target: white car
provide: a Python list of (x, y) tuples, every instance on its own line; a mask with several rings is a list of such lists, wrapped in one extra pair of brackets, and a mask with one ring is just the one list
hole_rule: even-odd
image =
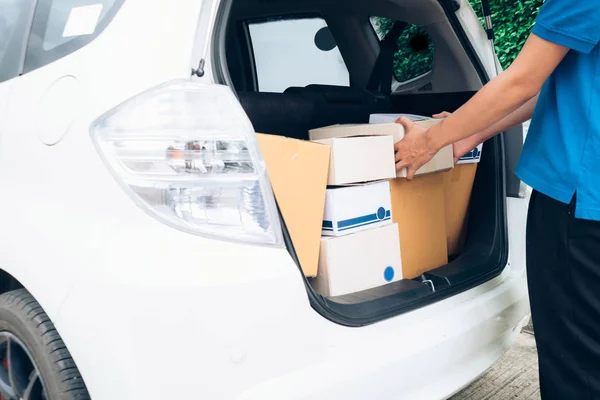
[(524, 258), (524, 231), (528, 195), (513, 173), (523, 139), (520, 130), (497, 137), (485, 143), (471, 199), (468, 236), (462, 255), (423, 276), (355, 297), (326, 298), (317, 294), (302, 274), (266, 174), (255, 131), (303, 138), (308, 129), (333, 123), (365, 122), (375, 112), (430, 113), (455, 110), (496, 74), (496, 59), (486, 35), (467, 0), (176, 0), (0, 0), (0, 394), (0, 399), (89, 399), (442, 399), (453, 395), (489, 368), (512, 344), (529, 317)]

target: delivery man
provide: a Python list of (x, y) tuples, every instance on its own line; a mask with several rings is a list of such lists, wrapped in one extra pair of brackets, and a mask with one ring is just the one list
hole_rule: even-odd
[(409, 179), (444, 146), (453, 144), (456, 160), (483, 141), (512, 126), (533, 118), (517, 170), (519, 178), (534, 189), (530, 202), (527, 229), (527, 265), (531, 307), (539, 358), (542, 399), (600, 399), (600, 44), (600, 2), (596, 0), (545, 0), (532, 32), (518, 57), (508, 69), (486, 85), (467, 103), (436, 126), (426, 131), (405, 118), (399, 120), (407, 130), (406, 137), (395, 146), (397, 169), (407, 167)]

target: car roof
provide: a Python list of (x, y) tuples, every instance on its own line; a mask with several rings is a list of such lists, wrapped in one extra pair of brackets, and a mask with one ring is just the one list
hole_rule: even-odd
[(418, 25), (425, 26), (437, 23), (447, 19), (443, 9), (438, 0), (312, 0), (233, 0), (232, 17), (239, 20), (244, 19), (264, 18), (274, 15), (320, 14), (327, 18), (347, 14), (364, 17), (375, 16), (382, 16)]
[[(436, 68), (431, 79), (435, 87), (434, 91), (445, 92), (478, 90), (481, 86), (481, 80), (454, 31), (443, 8), (438, 0), (253, 0), (227, 0), (232, 2), (228, 20), (243, 21), (273, 17), (307, 15), (320, 15), (325, 19), (334, 36), (346, 64), (350, 70), (354, 84), (360, 87), (365, 86), (371, 74), (379, 49), (379, 43), (376, 35), (365, 35), (364, 29), (369, 26), (369, 16), (384, 17), (424, 27), (436, 43), (436, 63), (445, 67)], [(236, 24), (229, 24), (232, 29)], [(236, 41), (232, 38), (231, 43)]]

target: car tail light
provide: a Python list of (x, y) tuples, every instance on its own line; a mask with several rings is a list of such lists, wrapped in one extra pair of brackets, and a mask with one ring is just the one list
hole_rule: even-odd
[(91, 127), (91, 135), (98, 151), (113, 174), (139, 206), (166, 224), (191, 233), (245, 242), (278, 245), (283, 243), (278, 212), (252, 125), (228, 86), (198, 83), (186, 80), (170, 82), (143, 93), (127, 101), (100, 117)]

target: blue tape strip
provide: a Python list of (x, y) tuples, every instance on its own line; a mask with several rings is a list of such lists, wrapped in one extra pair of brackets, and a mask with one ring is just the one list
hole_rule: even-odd
[[(386, 210), (381, 206), (376, 213), (341, 221), (337, 223), (337, 227), (339, 231), (344, 231), (367, 225), (378, 223), (383, 221), (387, 221), (391, 219), (391, 210)], [(333, 221), (327, 220), (323, 220), (322, 225), (322, 231), (334, 231)]]
[(346, 220), (340, 221), (337, 224), (338, 229), (346, 228), (364, 224), (368, 222), (375, 222), (383, 220), (391, 214), (391, 210), (386, 210), (381, 206), (376, 213), (366, 215)]
[(339, 228), (339, 231), (345, 231), (368, 225), (379, 223), (384, 222), (382, 221), (387, 221), (391, 219), (392, 218), (388, 217), (382, 220), (378, 220), (366, 222), (358, 225), (354, 225), (349, 227), (343, 228)]

